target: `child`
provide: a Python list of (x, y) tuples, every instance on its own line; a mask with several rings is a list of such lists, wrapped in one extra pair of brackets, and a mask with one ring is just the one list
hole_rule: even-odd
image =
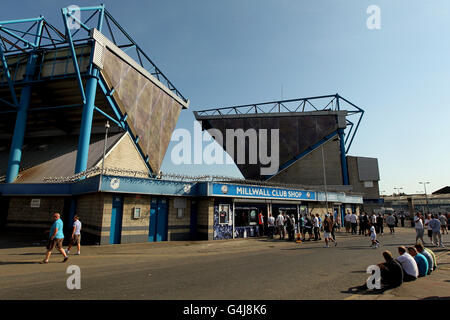
[(372, 242), (371, 247), (374, 248), (378, 248), (380, 243), (377, 239), (376, 234), (375, 228), (373, 224), (371, 223), (369, 223), (370, 229), (371, 240)]

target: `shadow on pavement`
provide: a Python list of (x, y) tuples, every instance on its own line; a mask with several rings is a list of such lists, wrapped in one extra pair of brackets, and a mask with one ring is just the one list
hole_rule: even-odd
[(32, 261), (34, 262), (26, 261), (21, 261), (13, 262), (15, 261), (7, 262), (1, 262), (0, 260), (0, 266), (3, 265), (18, 265), (35, 264), (40, 264), (39, 261), (36, 262)]
[(419, 300), (450, 300), (450, 297), (444, 297), (434, 296), (430, 296), (432, 297), (427, 297)]
[(345, 291), (341, 291), (341, 293), (355, 294), (366, 295), (378, 295), (382, 294), (387, 290), (392, 289), (390, 288), (385, 288), (369, 290), (365, 284), (360, 286), (351, 287)]

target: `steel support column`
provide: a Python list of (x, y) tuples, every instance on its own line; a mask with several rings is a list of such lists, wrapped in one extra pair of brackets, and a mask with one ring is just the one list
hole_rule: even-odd
[[(26, 128), (27, 114), (31, 96), (31, 84), (29, 84), (23, 88), (20, 95), (19, 107), (17, 113), (13, 137), (10, 150), (8, 165), (5, 183), (11, 183), (15, 181), (19, 172), (22, 153), (22, 149)], [(27, 81), (32, 79), (34, 73), (37, 55), (33, 53), (29, 56), (26, 70), (25, 79)]]
[(341, 165), (342, 170), (343, 182), (344, 185), (349, 185), (348, 171), (347, 164), (344, 135), (344, 129), (338, 129), (340, 144)]
[(94, 68), (91, 77), (87, 79), (86, 88), (86, 102), (83, 106), (83, 109), (81, 123), (78, 146), (76, 162), (75, 169), (75, 174), (85, 171), (87, 169), (87, 165), (89, 152), (90, 139), (92, 126), (93, 115), (95, 106), (95, 99), (99, 73), (98, 69)]

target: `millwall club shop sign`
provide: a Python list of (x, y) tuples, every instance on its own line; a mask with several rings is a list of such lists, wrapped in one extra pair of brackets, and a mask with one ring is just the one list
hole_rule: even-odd
[(303, 200), (316, 201), (316, 192), (310, 191), (294, 190), (290, 189), (274, 188), (266, 187), (248, 186), (228, 184), (220, 184), (212, 183), (212, 189), (210, 184), (209, 195), (214, 196), (225, 196), (230, 197), (249, 198), (272, 199), (295, 200)]

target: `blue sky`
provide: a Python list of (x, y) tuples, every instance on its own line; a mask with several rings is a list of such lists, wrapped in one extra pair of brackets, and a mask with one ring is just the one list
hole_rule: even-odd
[[(449, 105), (450, 99), (449, 81), (450, 71), (450, 2), (446, 0), (423, 1), (419, 0), (332, 0), (310, 1), (286, 0), (206, 0), (124, 1), (104, 1), (107, 8), (183, 94), (191, 100), (191, 110), (268, 101), (281, 98), (281, 86), (285, 99), (338, 93), (363, 108), (366, 112), (349, 154), (378, 158), (381, 176), (380, 190), (390, 195), (395, 187), (403, 187), (406, 192), (413, 193), (423, 189), (418, 181), (430, 181), (428, 189), (433, 191), (450, 183)], [(60, 7), (74, 4), (82, 6), (100, 4), (94, 1), (46, 1), (3, 2), (0, 20), (31, 17), (42, 14), (55, 25), (61, 25)], [(166, 172), (183, 172), (191, 174), (211, 174), (240, 175), (234, 165), (222, 166), (207, 166), (177, 167), (170, 163), (171, 144), (162, 169)], [(366, 10), (369, 5), (378, 5), (381, 10), (381, 30), (369, 30), (366, 26), (367, 15)], [(176, 128), (192, 129), (194, 118), (191, 111), (183, 111)]]

